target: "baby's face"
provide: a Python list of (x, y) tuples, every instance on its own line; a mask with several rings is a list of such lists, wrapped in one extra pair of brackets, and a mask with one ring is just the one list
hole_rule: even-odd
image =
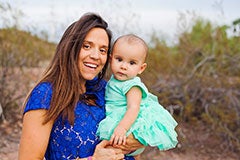
[(141, 74), (144, 70), (146, 67), (145, 59), (146, 55), (144, 47), (140, 44), (142, 43), (137, 43), (129, 44), (123, 40), (119, 40), (114, 46), (113, 51), (111, 55), (111, 68), (115, 78), (119, 80), (124, 81), (133, 78), (139, 74)]

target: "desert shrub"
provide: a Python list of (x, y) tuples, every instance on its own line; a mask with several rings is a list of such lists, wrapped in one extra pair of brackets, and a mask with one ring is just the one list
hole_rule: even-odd
[(52, 55), (55, 45), (42, 40), (35, 36), (33, 36), (29, 33), (22, 31), (18, 30), (15, 28), (7, 28), (5, 29), (0, 29), (0, 90), (0, 101), (2, 113), (1, 114), (2, 119), (7, 119), (9, 120), (14, 118), (15, 113), (19, 111), (22, 99), (26, 94), (29, 89), (29, 85), (32, 78), (27, 79), (26, 76), (25, 68), (31, 68), (33, 69), (40, 66), (41, 62), (47, 61)]
[(240, 59), (240, 46), (238, 45), (240, 41), (240, 37), (228, 37), (227, 32), (228, 26), (217, 26), (215, 27), (209, 22), (198, 18), (190, 31), (183, 32), (179, 37), (179, 43), (175, 46), (169, 47), (156, 38), (154, 40), (151, 44), (152, 47), (149, 51), (149, 59), (148, 63), (150, 68), (142, 75), (144, 80), (147, 81), (151, 91), (157, 94), (161, 103), (176, 114), (184, 121), (189, 122), (201, 121), (209, 125), (211, 129), (217, 131), (216, 134), (223, 138), (229, 148), (240, 152), (240, 117), (240, 63), (238, 63)]

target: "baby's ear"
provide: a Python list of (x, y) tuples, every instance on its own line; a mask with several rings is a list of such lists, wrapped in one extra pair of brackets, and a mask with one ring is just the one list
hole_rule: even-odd
[(143, 63), (141, 66), (141, 68), (139, 72), (137, 73), (140, 74), (146, 69), (147, 65), (147, 63)]

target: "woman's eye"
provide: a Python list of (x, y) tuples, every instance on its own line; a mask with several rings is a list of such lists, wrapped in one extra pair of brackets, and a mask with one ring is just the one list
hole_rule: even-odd
[(89, 49), (90, 47), (90, 45), (88, 44), (83, 44), (83, 48), (85, 49)]
[(100, 49), (100, 52), (103, 54), (107, 53), (107, 50), (105, 49)]

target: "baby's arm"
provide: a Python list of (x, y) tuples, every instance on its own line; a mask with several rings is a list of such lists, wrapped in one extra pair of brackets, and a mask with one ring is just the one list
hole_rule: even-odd
[(110, 143), (113, 144), (117, 144), (119, 145), (124, 144), (125, 146), (126, 140), (126, 133), (129, 129), (136, 119), (138, 115), (140, 109), (140, 105), (142, 97), (142, 92), (140, 88), (138, 87), (133, 87), (126, 93), (127, 101), (127, 110), (123, 118), (115, 129), (113, 135), (111, 136)]

